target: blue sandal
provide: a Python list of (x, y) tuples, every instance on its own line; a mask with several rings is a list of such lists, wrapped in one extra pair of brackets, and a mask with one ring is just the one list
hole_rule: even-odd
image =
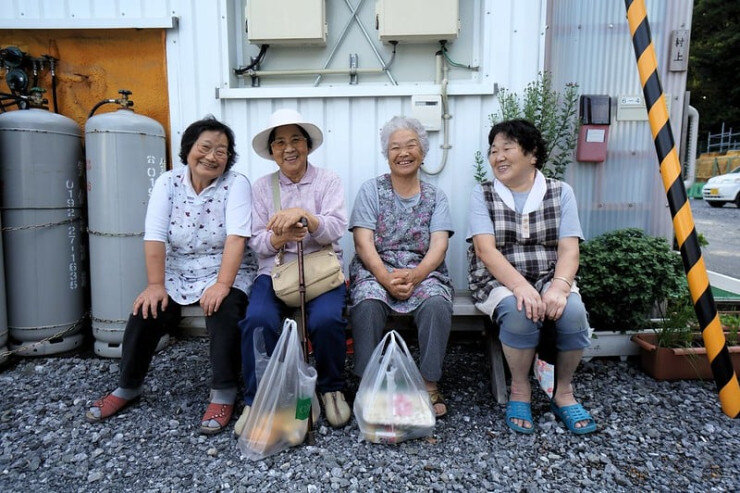
[[(559, 407), (556, 405), (554, 401), (551, 401), (551, 409), (554, 415), (563, 422), (568, 429), (575, 434), (581, 435), (591, 433), (596, 430), (596, 425), (595, 421), (587, 410), (579, 403), (567, 406)], [(589, 423), (583, 427), (576, 427), (575, 424), (581, 421), (588, 421)]]
[[(508, 427), (517, 432), (527, 434), (532, 434), (534, 431), (534, 423), (531, 411), (531, 404), (527, 402), (515, 401), (508, 401), (506, 409), (506, 423)], [(531, 425), (529, 428), (517, 425), (511, 419), (518, 419), (528, 421)]]

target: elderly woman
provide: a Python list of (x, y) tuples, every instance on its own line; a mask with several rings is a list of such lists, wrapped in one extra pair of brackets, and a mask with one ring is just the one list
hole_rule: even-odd
[[(330, 170), (316, 167), (308, 162), (308, 155), (321, 145), (323, 138), (321, 130), (292, 109), (280, 109), (270, 117), (267, 127), (254, 137), (252, 144), (257, 155), (276, 163), (279, 170), (256, 181), (253, 189), (252, 234), (250, 245), (259, 258), (259, 269), (251, 293), (251, 301), (244, 320), (240, 322), (242, 341), (242, 367), (245, 385), (245, 408), (235, 427), (235, 434), (240, 435), (247, 420), (258, 386), (255, 372), (254, 341), (256, 330), (261, 329), (267, 353), (272, 354), (282, 326), (282, 318), (289, 309), (275, 294), (270, 273), (279, 252), (284, 251), (283, 263), (297, 259), (297, 242), (303, 242), (304, 256), (330, 244), (341, 260), (341, 251), (338, 242), (347, 226), (343, 187), (338, 176)], [(317, 386), (327, 419), (333, 427), (342, 427), (350, 419), (350, 409), (342, 392), (344, 385), (343, 375), (346, 353), (345, 329), (347, 325), (342, 313), (345, 304), (346, 288), (343, 284), (307, 302), (307, 330), (313, 349), (318, 376)], [(303, 217), (307, 220), (307, 227), (300, 222)], [(279, 207), (274, 206), (279, 199)]]
[(545, 177), (540, 171), (546, 162), (546, 144), (539, 131), (529, 121), (516, 119), (494, 125), (489, 134), (489, 161), (496, 179), (475, 187), (471, 199), (468, 241), (473, 241), (469, 251), (470, 268), (469, 282), (477, 307), (492, 317), (500, 327), (500, 338), (511, 375), (511, 394), (506, 413), (506, 424), (519, 433), (533, 433), (534, 427), (530, 404), (531, 394), (529, 374), (543, 321), (553, 319), (556, 331), (556, 387), (551, 403), (552, 411), (572, 433), (583, 434), (592, 432), (597, 428), (593, 417), (574, 399), (572, 379), (585, 347), (589, 346), (587, 314), (574, 281), (579, 263), (579, 244), (582, 234), (573, 191), (568, 184)]
[(212, 369), (211, 400), (201, 421), (201, 433), (212, 434), (221, 431), (231, 418), (237, 393), (240, 364), (238, 322), (243, 316), (254, 271), (245, 255), (245, 245), (251, 229), (251, 194), (249, 180), (231, 169), (237, 157), (234, 147), (234, 135), (231, 128), (211, 117), (192, 123), (183, 133), (179, 157), (185, 165), (162, 174), (153, 187), (146, 215), (144, 241), (148, 285), (136, 298), (124, 335), (120, 368), (119, 387), (93, 404), (86, 414), (88, 421), (102, 421), (139, 399), (143, 382), (159, 339), (179, 322), (182, 305), (198, 302), (205, 312), (206, 325), (210, 338), (210, 358)]
[(421, 358), (420, 370), (438, 418), (447, 414), (447, 408), (437, 383), (442, 375), (442, 364), (451, 327), (453, 289), (444, 260), (453, 229), (446, 196), (440, 189), (419, 179), (418, 173), (429, 148), (427, 132), (417, 119), (394, 116), (381, 130), (382, 151), (387, 160), (390, 172), (364, 183), (356, 199), (350, 222), (350, 229), (353, 233), (356, 252), (350, 267), (351, 323), (354, 341), (355, 363), (354, 372), (361, 377), (375, 347), (380, 340), (390, 313), (412, 314), (417, 327)]

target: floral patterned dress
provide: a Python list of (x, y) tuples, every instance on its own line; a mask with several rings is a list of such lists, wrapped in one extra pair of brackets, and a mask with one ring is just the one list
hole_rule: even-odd
[[(168, 293), (176, 303), (183, 305), (190, 304), (199, 300), (205, 290), (216, 282), (221, 264), (226, 237), (225, 212), (231, 184), (236, 178), (236, 172), (230, 170), (216, 180), (199, 195), (195, 194), (192, 188), (184, 184), (181, 173), (187, 173), (187, 165), (173, 171), (169, 184), (171, 209), (169, 223), (165, 271), (165, 286)], [(248, 295), (256, 269), (256, 260), (250, 250), (246, 249), (233, 286)]]
[[(379, 212), (374, 237), (376, 250), (389, 271), (398, 268), (414, 268), (421, 262), (429, 249), (431, 236), (430, 223), (435, 208), (436, 191), (434, 186), (422, 181), (420, 201), (409, 211), (398, 206), (389, 175), (385, 174), (376, 179), (378, 192)], [(409, 313), (420, 306), (422, 302), (433, 296), (441, 296), (451, 302), (453, 297), (453, 287), (444, 261), (417, 286), (408, 300), (399, 300), (391, 296), (387, 291), (365, 267), (359, 257), (355, 255), (350, 265), (350, 297), (352, 306), (366, 299), (374, 299), (382, 301), (397, 313)]]

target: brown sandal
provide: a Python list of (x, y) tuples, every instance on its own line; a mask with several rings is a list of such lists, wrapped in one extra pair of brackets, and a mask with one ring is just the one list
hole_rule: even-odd
[(201, 423), (214, 420), (220, 425), (217, 427), (211, 427), (201, 424), (200, 431), (202, 434), (211, 435), (221, 432), (228, 424), (232, 416), (234, 408), (234, 404), (220, 404), (210, 403), (207, 408), (202, 418)]
[(86, 419), (90, 422), (98, 422), (108, 418), (120, 412), (125, 408), (139, 400), (140, 396), (135, 397), (129, 400), (118, 397), (112, 394), (108, 394), (93, 403), (91, 407), (100, 408), (100, 416), (96, 416), (88, 410), (85, 415)]
[[(436, 418), (441, 418), (447, 415), (447, 405), (444, 398), (443, 394), (437, 389), (433, 390), (428, 391), (431, 402), (432, 403)], [(439, 414), (433, 406), (438, 404), (444, 406), (445, 410), (440, 413)]]

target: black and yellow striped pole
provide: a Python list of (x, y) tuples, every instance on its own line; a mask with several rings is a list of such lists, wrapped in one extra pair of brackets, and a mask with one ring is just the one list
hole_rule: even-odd
[(658, 74), (655, 51), (650, 32), (644, 0), (625, 0), (629, 25), (634, 46), (639, 74), (645, 98), (652, 133), (660, 165), (660, 170), (673, 220), (674, 231), (681, 253), (691, 294), (715, 381), (718, 388), (720, 404), (724, 413), (733, 418), (740, 417), (740, 386), (734, 371), (709, 284), (705, 265), (699, 245), (694, 223), (681, 173), (681, 169), (670, 125), (667, 107)]

